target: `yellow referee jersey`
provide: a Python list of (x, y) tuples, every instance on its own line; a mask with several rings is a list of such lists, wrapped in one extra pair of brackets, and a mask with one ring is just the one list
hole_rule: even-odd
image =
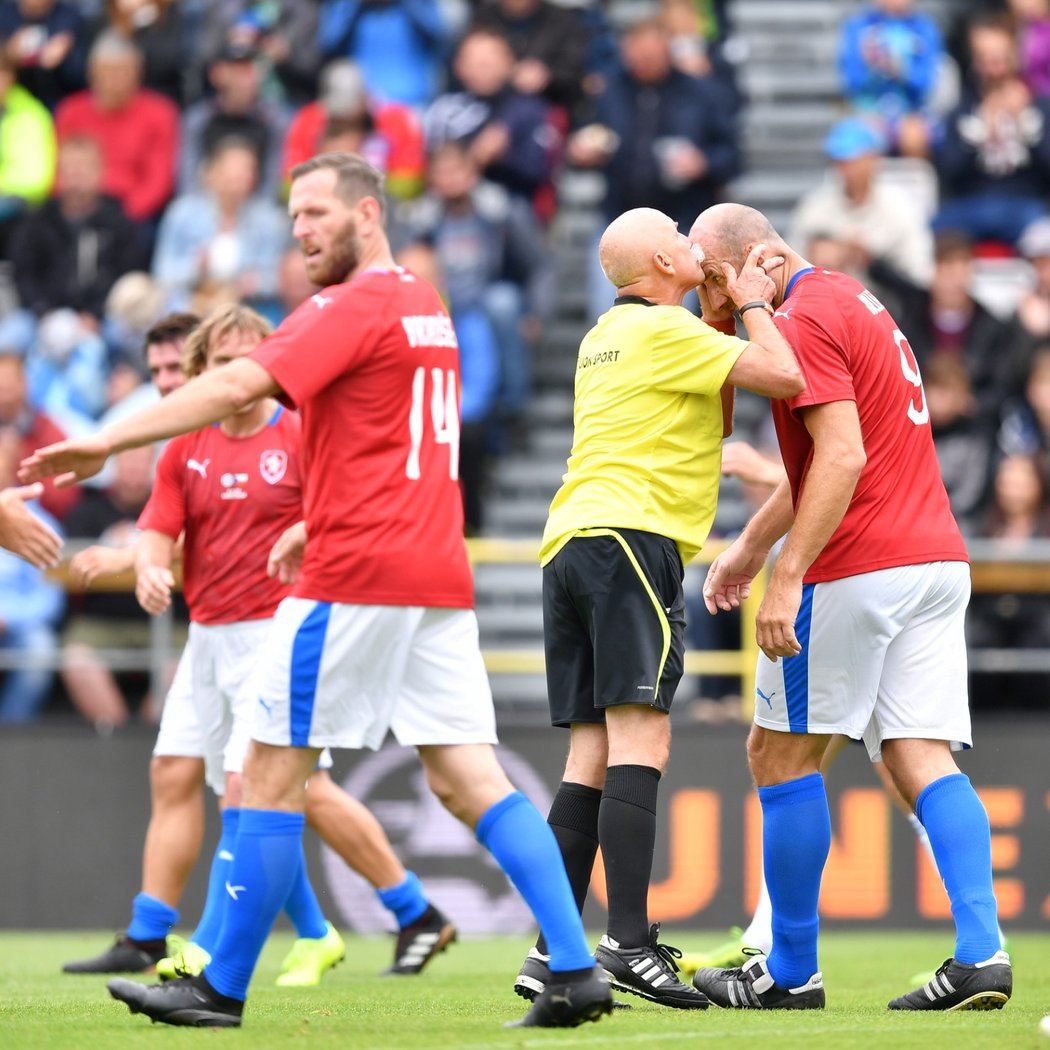
[(539, 554), (545, 565), (578, 530), (600, 526), (639, 529), (675, 539), (684, 563), (692, 559), (705, 542), (714, 517), (719, 483), (723, 424), (720, 393), (728, 374), (748, 343), (713, 330), (682, 306), (653, 305), (638, 297), (624, 297), (599, 318), (580, 345), (575, 381), (574, 441), (563, 482), (552, 502)]

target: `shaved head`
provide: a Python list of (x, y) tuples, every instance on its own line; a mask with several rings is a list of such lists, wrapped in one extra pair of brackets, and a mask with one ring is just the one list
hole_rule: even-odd
[(604, 232), (599, 243), (599, 260), (606, 277), (617, 288), (627, 287), (652, 274), (655, 269), (653, 258), (656, 253), (672, 251), (678, 236), (677, 226), (671, 218), (659, 211), (649, 208), (638, 208), (627, 211), (611, 222)]
[(704, 250), (706, 256), (724, 259), (731, 262), (738, 270), (753, 245), (763, 243), (774, 253), (782, 254), (787, 247), (766, 216), (755, 209), (735, 203), (724, 203), (710, 207), (698, 216), (690, 232), (690, 239)]

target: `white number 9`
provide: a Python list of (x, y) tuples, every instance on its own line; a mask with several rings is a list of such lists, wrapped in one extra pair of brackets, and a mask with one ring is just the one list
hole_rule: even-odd
[(902, 372), (904, 376), (918, 391), (918, 405), (912, 400), (907, 411), (908, 418), (916, 425), (923, 425), (929, 421), (929, 412), (917, 363), (907, 339), (899, 329), (895, 329), (893, 334), (899, 353)]

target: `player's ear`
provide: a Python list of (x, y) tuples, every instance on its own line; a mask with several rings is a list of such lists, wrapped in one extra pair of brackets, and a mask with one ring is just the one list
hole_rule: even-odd
[(673, 262), (670, 256), (666, 253), (662, 251), (654, 252), (653, 259), (656, 268), (663, 273), (670, 273), (674, 272)]

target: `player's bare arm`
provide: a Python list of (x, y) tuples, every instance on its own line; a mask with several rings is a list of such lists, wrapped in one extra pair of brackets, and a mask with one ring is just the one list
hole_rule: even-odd
[(14, 553), (38, 568), (54, 567), (58, 562), (62, 541), (56, 533), (25, 506), (26, 502), (40, 497), (43, 491), (42, 485), (36, 484), (18, 488), (8, 488), (0, 492), (0, 546)]
[(735, 441), (724, 446), (722, 453), (722, 474), (727, 477), (735, 477), (748, 484), (767, 486), (772, 490), (785, 479), (785, 472), (782, 462), (774, 460), (760, 452), (747, 442)]
[(169, 395), (158, 404), (126, 418), (88, 438), (63, 441), (39, 450), (22, 462), (19, 473), (20, 481), (29, 482), (56, 475), (56, 486), (68, 486), (98, 473), (110, 455), (128, 448), (138, 447), (195, 430), (222, 420), (232, 413), (263, 397), (279, 395), (280, 389), (266, 370), (250, 359), (241, 358), (221, 367), (205, 372)]
[[(72, 582), (83, 590), (88, 590), (100, 579), (134, 571), (137, 546), (137, 538), (135, 544), (124, 547), (108, 547), (101, 545), (92, 545), (73, 556), (69, 563), (69, 571)], [(183, 537), (179, 537), (174, 556), (176, 563), (181, 559)]]
[(174, 579), (171, 569), (174, 556), (175, 542), (168, 536), (155, 530), (144, 530), (135, 549), (135, 568), (137, 577), (135, 593), (140, 606), (150, 615), (158, 615), (170, 608)]
[(88, 589), (99, 579), (109, 576), (117, 575), (135, 569), (135, 547), (116, 548), (99, 545), (94, 545), (80, 551), (71, 558), (69, 565), (69, 573), (72, 582), (79, 588)]
[(765, 564), (772, 546), (791, 528), (794, 518), (790, 487), (786, 475), (782, 475), (779, 483), (771, 495), (749, 522), (739, 537), (710, 564), (703, 590), (706, 607), (712, 615), (739, 607), (740, 603), (749, 596), (751, 581)]
[(277, 575), (282, 583), (291, 585), (296, 582), (305, 551), (307, 534), (305, 521), (301, 521), (286, 529), (274, 544), (269, 554), (267, 565), (267, 572), (270, 577)]
[(794, 627), (801, 599), (803, 576), (841, 523), (851, 500), (866, 459), (856, 404), (852, 401), (837, 401), (804, 409), (804, 422), (813, 440), (813, 457), (801, 489), (794, 522), (779, 556), (756, 620), (758, 643), (769, 658), (794, 655), (801, 651), (795, 636)]

